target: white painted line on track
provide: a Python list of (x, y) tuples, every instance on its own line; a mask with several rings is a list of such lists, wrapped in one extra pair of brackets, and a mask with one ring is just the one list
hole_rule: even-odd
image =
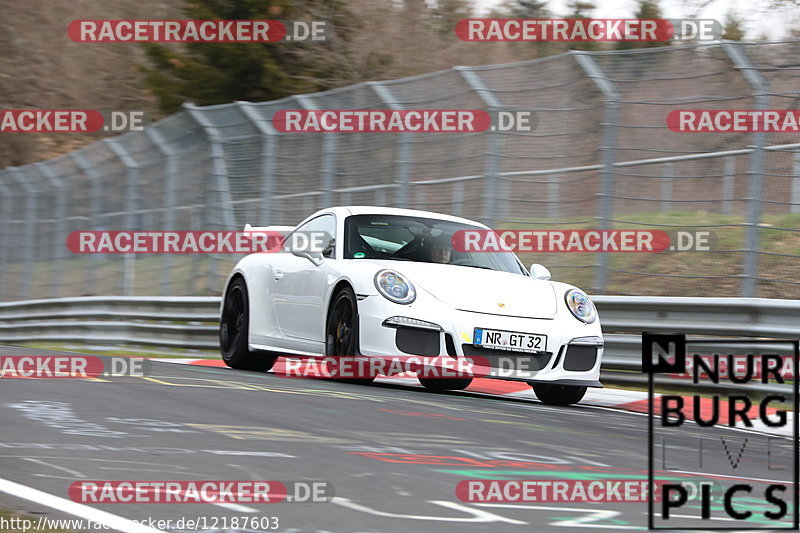
[(701, 472), (681, 470), (669, 470), (672, 472), (683, 473), (697, 475), (710, 475), (718, 477), (722, 477), (726, 478), (748, 480), (761, 482), (768, 483), (773, 483), (792, 484), (794, 481), (790, 481), (771, 479), (749, 477), (738, 475), (734, 476), (710, 472)]
[(71, 475), (71, 476), (79, 478), (86, 478), (86, 476), (79, 472), (74, 470), (69, 469), (65, 467), (47, 462), (37, 458), (25, 457), (21, 459), (28, 461), (33, 462), (56, 469)]
[(213, 505), (233, 511), (239, 512), (250, 513), (255, 513), (259, 510), (242, 505), (233, 503), (213, 503)]
[(164, 533), (163, 530), (152, 528), (122, 517), (56, 496), (0, 477), (0, 492), (4, 492), (18, 498), (30, 501), (97, 523), (107, 526), (112, 529), (126, 533)]
[(475, 523), (503, 522), (516, 525), (529, 525), (529, 523), (520, 520), (504, 517), (493, 513), (470, 507), (458, 502), (435, 500), (428, 500), (429, 503), (464, 513), (467, 516), (455, 516), (411, 515), (378, 510), (355, 502), (347, 498), (335, 497), (330, 502), (349, 509), (380, 517), (393, 518), (399, 518), (409, 520), (416, 520), (446, 522)]

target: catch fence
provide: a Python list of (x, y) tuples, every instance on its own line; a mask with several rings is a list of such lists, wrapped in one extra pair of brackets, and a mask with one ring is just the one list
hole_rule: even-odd
[[(800, 143), (796, 133), (676, 133), (667, 129), (665, 117), (673, 109), (795, 109), (800, 93), (800, 42), (758, 43), (714, 43), (614, 52), (573, 52), (514, 64), (464, 67), (391, 81), (368, 83), (263, 103), (238, 102), (208, 107), (184, 106), (184, 110), (138, 131), (107, 139), (50, 161), (0, 170), (0, 300), (99, 295), (217, 295), (235, 255), (73, 255), (64, 244), (69, 232), (81, 230), (233, 230), (252, 225), (295, 224), (316, 209), (334, 205), (373, 205), (417, 208), (475, 218), (495, 228), (582, 229), (706, 229), (715, 233), (714, 252), (669, 252), (654, 254), (569, 253), (525, 254), (524, 261), (545, 263), (558, 279), (576, 284), (595, 294), (800, 298)], [(533, 132), (490, 131), (470, 133), (280, 133), (271, 124), (274, 112), (289, 109), (436, 109), (533, 110), (538, 125)]]

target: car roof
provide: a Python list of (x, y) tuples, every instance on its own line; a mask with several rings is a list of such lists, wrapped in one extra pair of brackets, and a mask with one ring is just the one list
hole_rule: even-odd
[(371, 206), (337, 206), (321, 210), (308, 218), (327, 212), (333, 212), (344, 216), (355, 215), (378, 214), (408, 216), (436, 219), (473, 225), (483, 227), (489, 229), (483, 224), (473, 220), (434, 212), (418, 210), (399, 208)]

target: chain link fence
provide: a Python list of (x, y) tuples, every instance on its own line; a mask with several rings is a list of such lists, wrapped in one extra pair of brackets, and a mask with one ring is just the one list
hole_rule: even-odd
[[(377, 205), (426, 209), (480, 220), (495, 228), (711, 230), (716, 236), (714, 252), (669, 252), (654, 254), (568, 253), (526, 254), (523, 261), (547, 264), (556, 279), (571, 282), (598, 294), (800, 297), (800, 148), (796, 133), (674, 133), (666, 127), (665, 117), (672, 109), (796, 109), (800, 92), (800, 42), (762, 43), (719, 43), (617, 52), (573, 52), (515, 64), (463, 67), (400, 80), (366, 83), (335, 90), (260, 103), (241, 102), (201, 108), (192, 105), (140, 131), (100, 141), (58, 159), (0, 171), (0, 300), (87, 295), (218, 295), (235, 255), (74, 255), (65, 248), (66, 236), (76, 230), (236, 230), (245, 225), (295, 224), (314, 210), (333, 205)], [(539, 120), (533, 132), (427, 133), (280, 133), (271, 126), (274, 112), (289, 109), (447, 109), (532, 110)]]

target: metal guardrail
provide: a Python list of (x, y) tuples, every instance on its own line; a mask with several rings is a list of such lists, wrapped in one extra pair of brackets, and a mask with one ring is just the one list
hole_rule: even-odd
[(220, 297), (72, 297), (0, 303), (0, 342), (73, 341), (88, 344), (125, 344), (206, 350), (218, 349), (218, 335), (217, 331)]
[(597, 304), (605, 332), (628, 333), (647, 331), (679, 331), (689, 334), (722, 336), (771, 337), (793, 339), (800, 337), (800, 300), (745, 298), (662, 297), (596, 296), (592, 298)]
[[(64, 341), (88, 344), (117, 345), (121, 344), (217, 351), (218, 347), (218, 329), (219, 297), (73, 297), (0, 303), (0, 343), (47, 341)], [(758, 352), (769, 349), (758, 341), (758, 337), (797, 339), (800, 335), (800, 301), (788, 300), (729, 298), (701, 298), (630, 296), (595, 296), (594, 300), (600, 313), (606, 343), (602, 378), (605, 383), (641, 385), (646, 382), (641, 372), (641, 332), (681, 332), (691, 335), (753, 338), (744, 348)], [(708, 346), (714, 350), (723, 350), (731, 346), (721, 341)], [(687, 382), (674, 381), (676, 389), (685, 386)], [(773, 386), (759, 386), (759, 391), (773, 390)]]

